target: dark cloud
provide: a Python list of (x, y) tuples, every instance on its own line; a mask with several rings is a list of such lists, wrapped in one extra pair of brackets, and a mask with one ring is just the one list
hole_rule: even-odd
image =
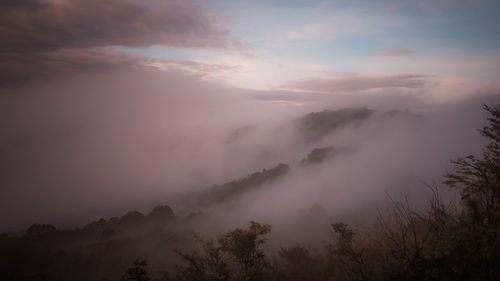
[(330, 93), (335, 92), (352, 92), (386, 88), (410, 88), (412, 89), (423, 88), (429, 85), (424, 76), (404, 74), (402, 75), (381, 76), (375, 77), (365, 77), (357, 75), (342, 75), (337, 77), (333, 77), (329, 79), (314, 79), (298, 81), (293, 81), (284, 86), (284, 87), (298, 90)]
[(13, 52), (8, 52), (0, 53), (0, 86), (9, 85), (15, 85), (23, 83), (32, 78), (44, 79), (56, 75), (66, 75), (86, 71), (96, 71), (109, 70), (122, 67), (128, 67), (147, 62), (147, 58), (142, 56), (122, 53), (114, 51), (112, 48), (100, 48), (88, 49), (72, 48), (70, 49), (60, 49), (55, 51), (30, 53), (28, 54)]
[(30, 51), (53, 50), (61, 48), (86, 47), (95, 47), (115, 45), (134, 47), (143, 47), (155, 44), (173, 47), (227, 47), (231, 40), (229, 32), (220, 26), (218, 17), (210, 13), (203, 5), (202, 1), (181, 1), (173, 0), (157, 2), (144, 1), (152, 5), (148, 7), (143, 1), (101, 0), (75, 0), (71, 1), (59, 0), (49, 1), (29, 1), (25, 4), (14, 4), (10, 1), (0, 3), (0, 22), (2, 37), (1, 51)]
[(78, 0), (47, 0), (9, 1), (0, 1), (0, 59), (0, 84), (49, 73), (57, 73), (61, 70), (86, 70), (112, 67), (115, 63), (119, 66), (137, 61), (138, 57), (109, 51), (108, 46), (144, 47), (155, 45), (170, 47), (204, 47), (227, 48), (241, 46), (221, 24), (221, 19), (206, 8), (203, 1), (186, 1), (170, 0), (166, 1)]

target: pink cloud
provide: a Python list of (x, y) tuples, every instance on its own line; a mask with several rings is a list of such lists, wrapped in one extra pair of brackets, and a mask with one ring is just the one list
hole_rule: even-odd
[(399, 1), (401, 2), (393, 2), (385, 4), (383, 7), (384, 12), (389, 13), (393, 13), (396, 11), (408, 6), (409, 3)]
[(385, 48), (378, 50), (375, 55), (380, 56), (397, 56), (408, 55), (414, 53), (414, 51), (412, 50), (396, 48)]
[(322, 92), (328, 93), (339, 92), (356, 92), (375, 89), (388, 88), (409, 88), (413, 89), (426, 87), (428, 83), (423, 76), (406, 74), (389, 76), (367, 77), (356, 75), (350, 75), (352, 74), (338, 77), (334, 77), (327, 79), (313, 79), (297, 81), (292, 81), (283, 87), (286, 88), (303, 91)]
[(216, 64), (204, 63), (186, 60), (176, 59), (168, 59), (154, 58), (149, 61), (148, 65), (149, 65), (165, 70), (175, 69), (178, 70), (182, 70), (199, 75), (204, 76), (220, 71), (235, 71), (241, 67), (237, 65), (230, 65)]

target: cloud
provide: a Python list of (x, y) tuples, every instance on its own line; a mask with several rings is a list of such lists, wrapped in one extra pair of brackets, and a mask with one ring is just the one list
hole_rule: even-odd
[(407, 2), (391, 2), (393, 3), (388, 3), (384, 4), (383, 8), (384, 12), (389, 13), (394, 13), (394, 12), (403, 8), (404, 8), (410, 4)]
[[(360, 154), (333, 160), (317, 170), (299, 172), (259, 194), (256, 200), (245, 198), (245, 202), (236, 205), (242, 212), (232, 211), (235, 221), (257, 219), (261, 216), (278, 213), (294, 214), (299, 208), (308, 208), (316, 202), (334, 209), (362, 204), (378, 191), (384, 197), (383, 190), (393, 182), (393, 175), (402, 180), (422, 167), (434, 174), (444, 171), (435, 167), (466, 151), (475, 144), (469, 137), (480, 124), (469, 114), (457, 114), (446, 119), (455, 126), (451, 128), (444, 126), (430, 131), (418, 131), (406, 124), (378, 122), (367, 130), (347, 129), (343, 133), (310, 145), (296, 145), (293, 128), (286, 125), (309, 112), (348, 107), (366, 107), (377, 110), (409, 109), (418, 113), (425, 112), (435, 107), (425, 104), (421, 96), (400, 95), (400, 88), (391, 89), (398, 93), (379, 95), (332, 95), (278, 91), (256, 91), (228, 87), (174, 70), (145, 72), (141, 69), (129, 68), (111, 72), (100, 72), (49, 81), (43, 81), (8, 90), (9, 94), (0, 95), (0, 231), (24, 228), (33, 222), (62, 223), (85, 223), (97, 217), (110, 217), (135, 208), (151, 209), (154, 204), (175, 202), (168, 199), (187, 190), (196, 190), (243, 177), (256, 171), (275, 166), (279, 162), (289, 163), (302, 160), (313, 148), (331, 146), (360, 148)], [(365, 77), (345, 74), (337, 78), (362, 81)], [(281, 105), (277, 101), (303, 103), (302, 107)], [(238, 141), (228, 142), (228, 137), (240, 134)], [(278, 206), (268, 198), (280, 198), (282, 205)], [(385, 86), (399, 84), (379, 78)], [(403, 81), (424, 79), (416, 77), (398, 78)], [(479, 112), (482, 100), (473, 103)], [(393, 183), (398, 186), (407, 186), (405, 181)], [(442, 107), (436, 107), (435, 112), (442, 114)], [(389, 134), (371, 134), (380, 130)], [(428, 179), (428, 173), (422, 173), (422, 179)], [(429, 146), (437, 149), (429, 154)]]
[(436, 0), (431, 0), (433, 1), (427, 0), (420, 0), (419, 3), (421, 6), (426, 7), (436, 6), (439, 7), (446, 7), (454, 5), (474, 4), (476, 4), (479, 2), (487, 2), (489, 1), (479, 0)]
[(230, 45), (232, 39), (229, 32), (220, 25), (219, 18), (206, 9), (201, 1), (183, 1), (171, 0), (158, 2), (146, 1), (137, 2), (133, 1), (109, 0), (38, 1), (30, 0), (23, 4), (14, 4), (10, 1), (0, 3), (0, 17), (2, 38), (1, 51), (33, 51), (54, 50), (62, 48), (111, 46), (118, 45), (132, 47), (144, 47), (152, 45), (162, 45), (170, 47), (226, 47)]
[(293, 81), (283, 86), (283, 88), (305, 91), (330, 93), (339, 92), (354, 92), (385, 88), (407, 88), (414, 89), (427, 87), (429, 83), (424, 78), (424, 76), (407, 74), (386, 76), (367, 77), (351, 74), (346, 74), (335, 77), (323, 79), (311, 79), (307, 80)]
[[(40, 213), (59, 216), (64, 208), (70, 213), (88, 210), (86, 206), (110, 207), (108, 199), (120, 201), (128, 209), (131, 197), (147, 203), (151, 199), (165, 200), (164, 194), (190, 187), (202, 187), (236, 178), (275, 163), (256, 163), (261, 154), (244, 154), (248, 150), (259, 149), (251, 145), (242, 150), (237, 147), (232, 150), (225, 144), (228, 133), (243, 126), (278, 118), (284, 111), (276, 112), (274, 105), (239, 95), (240, 90), (223, 86), (218, 83), (201, 80), (176, 70), (146, 72), (141, 69), (131, 68), (108, 72), (91, 73), (27, 84), (23, 87), (8, 88), (0, 97), (0, 194), (0, 231), (12, 220), (25, 214), (35, 221)], [(5, 216), (13, 210), (20, 216)], [(19, 203), (19, 199), (27, 194), (26, 201)], [(43, 195), (54, 199), (49, 202)], [(134, 190), (139, 186), (142, 191)]]
[(393, 14), (393, 13), (402, 11), (403, 10), (426, 9), (431, 10), (438, 10), (450, 8), (454, 6), (461, 6), (472, 5), (480, 3), (484, 5), (485, 4), (491, 4), (492, 0), (421, 0), (415, 1), (401, 0), (399, 1), (394, 1), (383, 4), (382, 8), (385, 13)]
[(0, 1), (0, 35), (2, 39), (0, 46), (0, 55), (2, 59), (0, 66), (0, 84), (5, 84), (13, 80), (25, 79), (40, 74), (57, 73), (62, 69), (73, 71), (103, 68), (137, 62), (138, 56), (121, 54), (109, 50), (111, 46), (143, 47), (158, 45), (168, 47), (184, 47), (241, 48), (241, 43), (224, 28), (220, 17), (207, 9), (202, 1), (184, 1), (174, 0), (160, 1), (152, 0), (144, 1), (100, 0), (40, 0), (12, 1)]
[(205, 77), (218, 73), (222, 72), (227, 71), (233, 72), (238, 70), (242, 66), (236, 65), (231, 65), (217, 64), (197, 62), (188, 60), (176, 59), (170, 59), (152, 58), (146, 65), (152, 66), (161, 70), (179, 70), (183, 71), (187, 73), (198, 75)]
[(375, 55), (380, 56), (400, 56), (412, 54), (415, 52), (412, 50), (396, 48), (384, 48), (379, 50), (378, 50)]
[(143, 56), (137, 55), (120, 53), (110, 48), (100, 47), (102, 48), (84, 49), (79, 48), (61, 49), (55, 51), (41, 52), (26, 54), (15, 52), (0, 53), (0, 86), (21, 84), (33, 78), (42, 79), (50, 78), (55, 75), (65, 75), (83, 72), (110, 70), (138, 65), (147, 62), (147, 58)]

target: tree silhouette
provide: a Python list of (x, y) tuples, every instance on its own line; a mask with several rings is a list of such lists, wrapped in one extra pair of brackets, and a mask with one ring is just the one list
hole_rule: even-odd
[(489, 140), (480, 158), (471, 155), (452, 161), (455, 169), (445, 175), (446, 179), (445, 184), (453, 188), (458, 188), (461, 192), (461, 200), (464, 210), (461, 220), (462, 229), (461, 246), (470, 265), (483, 280), (500, 280), (500, 265), (497, 261), (500, 257), (500, 134), (500, 105), (493, 107), (484, 105), (484, 109), (491, 114), (487, 119), (490, 123), (479, 132)]
[(146, 260), (142, 260), (136, 259), (133, 263), (133, 267), (129, 268), (126, 273), (122, 276), (120, 280), (123, 281), (150, 281), (151, 279), (148, 275), (146, 270), (147, 264)]
[(203, 252), (200, 253), (196, 251), (188, 253), (177, 252), (184, 261), (186, 265), (180, 268), (175, 279), (188, 281), (213, 280), (221, 281), (230, 280), (243, 280), (248, 281), (265, 280), (264, 276), (269, 265), (268, 261), (263, 250), (263, 246), (267, 240), (266, 236), (272, 228), (268, 225), (264, 225), (251, 221), (248, 229), (236, 229), (222, 235), (217, 239), (217, 243), (213, 241), (205, 241), (196, 236), (196, 240), (202, 245)]

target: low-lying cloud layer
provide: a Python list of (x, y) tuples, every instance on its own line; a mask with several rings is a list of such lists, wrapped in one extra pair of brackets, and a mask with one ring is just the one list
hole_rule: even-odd
[[(157, 204), (169, 204), (180, 217), (187, 217), (190, 212), (203, 212), (212, 228), (226, 228), (245, 225), (249, 219), (270, 223), (283, 233), (296, 233), (293, 228), (311, 229), (319, 213), (327, 221), (347, 213), (349, 219), (360, 213), (371, 213), (386, 196), (411, 195), (417, 204), (426, 193), (425, 183), (438, 183), (451, 158), (478, 152), (484, 143), (476, 131), (485, 122), (481, 104), (498, 102), (497, 64), (493, 58), (498, 57), (494, 36), (478, 36), (493, 46), (479, 56), (476, 49), (452, 51), (462, 41), (448, 37), (456, 28), (474, 37), (484, 28), (496, 31), (497, 17), (481, 5), (480, 11), (488, 14), (470, 28), (458, 28), (454, 21), (471, 22), (479, 17), (454, 14), (464, 1), (440, 1), (436, 4), (415, 3), (392, 6), (384, 1), (369, 4), (326, 3), (304, 4), (275, 2), (271, 5), (251, 2), (232, 6), (233, 1), (129, 0), (7, 0), (0, 3), (0, 231), (22, 229), (35, 222), (74, 226), (101, 217), (116, 216), (133, 209), (147, 210)], [(428, 45), (418, 43), (424, 33), (437, 40)], [(391, 16), (407, 12), (409, 20)], [(436, 8), (440, 11), (437, 16), (425, 14)], [(230, 26), (228, 18), (233, 16), (237, 24)], [(409, 45), (400, 45), (402, 33)], [(240, 35), (249, 43), (242, 46)]]
[[(0, 211), (3, 230), (23, 228), (33, 222), (84, 223), (96, 217), (117, 215), (126, 210), (146, 208), (167, 202), (180, 211), (179, 201), (170, 201), (186, 192), (197, 191), (285, 163), (292, 167), (287, 176), (253, 194), (245, 195), (237, 201), (233, 218), (228, 214), (227, 221), (239, 222), (287, 213), (293, 215), (300, 209), (319, 203), (330, 212), (346, 211), (368, 201), (383, 197), (386, 191), (406, 192), (419, 181), (438, 182), (450, 158), (476, 152), (482, 141), (475, 130), (482, 125), (484, 113), (480, 110), (481, 103), (496, 100), (488, 97), (454, 105), (432, 105), (417, 97), (402, 98), (391, 95), (378, 95), (363, 99), (359, 96), (325, 95), (301, 107), (273, 103), (257, 97), (265, 93), (234, 89), (176, 72), (131, 70), (115, 72), (80, 75), (53, 83), (40, 83), (10, 90), (0, 97), (0, 125), (3, 129), (0, 135), (0, 167), (2, 182)], [(314, 141), (307, 141), (297, 124), (303, 115), (315, 111), (363, 106), (377, 110), (365, 121), (341, 127)], [(301, 160), (314, 149), (329, 146), (352, 151), (315, 166), (299, 168)], [(404, 116), (408, 108), (410, 116), (421, 116), (423, 121), (415, 123)], [(391, 113), (391, 109), (402, 110), (402, 115)]]

